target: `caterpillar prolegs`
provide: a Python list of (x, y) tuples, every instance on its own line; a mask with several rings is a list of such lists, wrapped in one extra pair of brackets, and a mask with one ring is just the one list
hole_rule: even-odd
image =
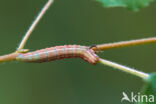
[(24, 53), (21, 54), (16, 57), (16, 60), (26, 62), (35, 62), (39, 63), (51, 61), (59, 59), (68, 58), (76, 58), (78, 57), (83, 59), (84, 60), (89, 62), (90, 63), (95, 65), (98, 62), (99, 58), (95, 53), (93, 50), (86, 46), (74, 45), (65, 45), (63, 46), (57, 46), (43, 49), (32, 52)]

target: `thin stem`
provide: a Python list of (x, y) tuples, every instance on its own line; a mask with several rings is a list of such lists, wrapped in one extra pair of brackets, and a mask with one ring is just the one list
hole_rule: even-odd
[(134, 75), (143, 79), (147, 79), (149, 76), (149, 74), (139, 71), (135, 70), (137, 69), (130, 68), (126, 66), (118, 64), (114, 62), (113, 62), (103, 59), (100, 58), (99, 61), (101, 63), (108, 66), (115, 68), (128, 73)]
[(11, 61), (16, 60), (16, 57), (20, 54), (16, 52), (13, 53), (1, 56), (0, 57), (0, 63), (3, 62)]
[(25, 35), (24, 36), (17, 50), (23, 49), (25, 44), (26, 44), (27, 41), (33, 31), (37, 25), (38, 23), (46, 12), (47, 10), (53, 2), (55, 0), (49, 0), (42, 9), (39, 13), (35, 20), (34, 20), (32, 24), (29, 28)]
[(117, 48), (130, 46), (139, 45), (151, 43), (156, 43), (156, 37), (150, 37), (152, 38), (147, 38), (135, 40), (125, 41), (112, 43), (108, 43), (99, 45), (96, 45), (96, 47), (92, 47), (93, 50), (96, 51), (108, 50), (109, 49)]

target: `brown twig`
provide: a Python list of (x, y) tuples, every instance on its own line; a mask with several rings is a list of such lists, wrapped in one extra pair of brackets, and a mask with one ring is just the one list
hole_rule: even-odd
[(37, 17), (35, 19), (32, 24), (29, 28), (21, 42), (17, 50), (16, 51), (16, 52), (11, 53), (7, 55), (0, 56), (0, 63), (3, 62), (11, 61), (16, 60), (16, 58), (20, 53), (24, 53), (26, 51), (21, 49), (25, 48), (24, 47), (28, 39), (35, 28), (43, 16), (54, 1), (55, 0), (48, 0), (48, 2), (47, 2), (39, 13)]
[(95, 51), (99, 51), (106, 50), (110, 49), (123, 47), (132, 46), (146, 44), (152, 43), (156, 43), (156, 37), (150, 37), (152, 38), (147, 38), (135, 40), (125, 41), (112, 43), (108, 43), (99, 45), (97, 45), (90, 48), (93, 49)]
[[(124, 47), (138, 45), (150, 43), (156, 43), (156, 37), (151, 37), (153, 38), (147, 38), (135, 40), (126, 41), (113, 43), (110, 43), (98, 45), (91, 47), (91, 49), (93, 49), (95, 51), (99, 51), (111, 49), (115, 48)], [(0, 62), (4, 62), (9, 61), (16, 60), (16, 57), (21, 53), (17, 51), (15, 52), (7, 55), (1, 56), (0, 57)]]
[(16, 60), (16, 57), (20, 54), (16, 52), (6, 55), (0, 56), (0, 62), (4, 62)]
[(38, 15), (33, 22), (26, 33), (21, 42), (17, 50), (23, 49), (28, 39), (35, 28), (41, 19), (49, 8), (54, 1), (55, 0), (48, 0), (48, 1), (39, 13)]

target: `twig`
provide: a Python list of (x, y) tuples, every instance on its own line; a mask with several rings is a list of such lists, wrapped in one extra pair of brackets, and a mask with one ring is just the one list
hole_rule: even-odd
[(11, 61), (16, 60), (16, 57), (20, 54), (16, 52), (6, 55), (0, 56), (0, 63), (3, 62)]
[(23, 49), (25, 44), (26, 44), (27, 41), (33, 31), (38, 23), (41, 19), (47, 10), (53, 2), (55, 0), (49, 0), (42, 9), (39, 13), (37, 17), (35, 19), (30, 27), (24, 36), (17, 50)]
[(100, 58), (99, 61), (101, 63), (108, 66), (115, 68), (128, 73), (134, 75), (143, 79), (147, 79), (149, 76), (149, 74), (139, 71), (135, 70), (137, 69), (130, 68), (126, 66), (121, 65), (114, 62), (113, 62), (103, 59)]
[(147, 44), (152, 43), (156, 43), (156, 37), (150, 37), (152, 38), (147, 38), (135, 40), (125, 41), (112, 43), (108, 43), (99, 45), (96, 45), (96, 47), (93, 47), (91, 48), (95, 51), (99, 51), (111, 49), (115, 48), (124, 47), (138, 45)]
[[(16, 52), (11, 53), (7, 55), (0, 56), (0, 63), (3, 62), (16, 60), (16, 57), (21, 53), (19, 51), (24, 48), (24, 46), (26, 43), (31, 34), (41, 19), (46, 12), (47, 10), (53, 2), (55, 0), (49, 0), (42, 9), (39, 13), (35, 20), (33, 21), (32, 25), (31, 25), (26, 33), (23, 38)], [(22, 51), (24, 52), (23, 49)]]

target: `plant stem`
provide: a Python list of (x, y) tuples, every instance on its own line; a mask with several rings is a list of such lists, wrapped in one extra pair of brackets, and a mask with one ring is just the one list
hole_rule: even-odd
[(146, 44), (151, 43), (156, 43), (156, 37), (150, 37), (152, 38), (147, 38), (135, 40), (126, 41), (111, 43), (109, 43), (98, 45), (97, 44), (95, 48), (94, 46), (91, 48), (95, 51), (99, 51), (111, 49), (115, 48), (124, 47), (138, 45)]
[(143, 79), (147, 79), (149, 76), (149, 74), (139, 71), (135, 70), (137, 69), (130, 68), (126, 66), (118, 64), (114, 62), (113, 62), (103, 59), (100, 58), (99, 61), (101, 63), (108, 66), (115, 68), (128, 73), (134, 75)]
[(16, 52), (12, 53), (6, 55), (0, 56), (0, 63), (3, 62), (11, 61), (16, 60), (16, 57), (20, 54)]
[(39, 13), (38, 15), (33, 22), (24, 36), (17, 50), (23, 49), (28, 39), (35, 28), (43, 16), (46, 12), (47, 10), (53, 2), (55, 0), (49, 0), (42, 9)]

